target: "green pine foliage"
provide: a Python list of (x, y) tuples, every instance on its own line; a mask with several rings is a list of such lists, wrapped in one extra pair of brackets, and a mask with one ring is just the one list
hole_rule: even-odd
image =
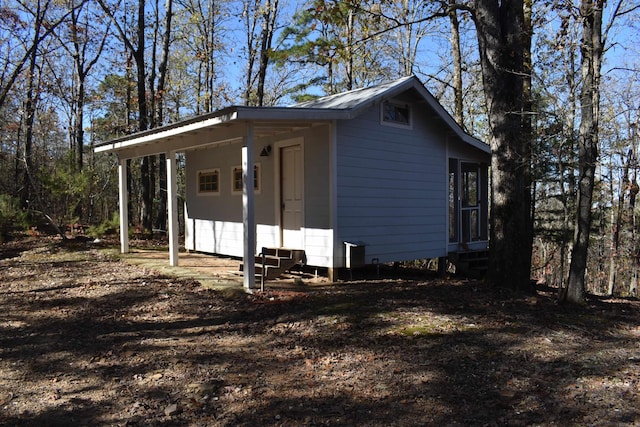
[(20, 208), (20, 203), (18, 199), (7, 194), (0, 194), (0, 244), (10, 239), (13, 233), (17, 231), (28, 229), (28, 218), (27, 213)]
[(77, 172), (72, 164), (72, 161), (68, 158), (64, 158), (55, 162), (53, 168), (41, 168), (38, 175), (38, 180), (41, 186), (43, 193), (48, 195), (46, 204), (42, 207), (43, 212), (50, 216), (57, 225), (62, 228), (66, 225), (77, 223), (82, 215), (82, 202), (88, 199), (91, 191), (92, 183), (94, 178), (91, 170), (87, 169)]
[(104, 221), (99, 224), (91, 226), (86, 230), (86, 234), (92, 237), (100, 238), (108, 236), (112, 236), (118, 233), (120, 221), (119, 214), (116, 212), (114, 212), (111, 218)]

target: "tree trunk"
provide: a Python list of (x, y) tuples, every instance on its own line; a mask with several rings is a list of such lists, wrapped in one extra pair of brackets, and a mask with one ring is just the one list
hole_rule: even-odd
[[(456, 9), (452, 7), (449, 11), (449, 18), (451, 29), (451, 40), (453, 63), (453, 79), (454, 101), (454, 117), (456, 121), (460, 126), (464, 127), (463, 103), (462, 88), (462, 60), (460, 44), (460, 35), (459, 22)], [(454, 5), (456, 0), (449, 0), (449, 5)]]
[[(162, 51), (160, 61), (158, 68), (158, 80), (156, 94), (155, 112), (156, 124), (160, 126), (164, 125), (164, 103), (165, 87), (169, 55), (171, 27), (173, 11), (173, 0), (166, 0), (165, 5), (165, 29), (162, 42)], [(166, 171), (166, 156), (163, 152), (159, 157), (158, 168), (159, 193), (158, 196), (158, 214), (156, 220), (156, 228), (162, 230), (167, 230), (167, 196), (168, 198)]]
[(43, 18), (40, 7), (40, 1), (37, 2), (36, 18), (34, 26), (34, 47), (29, 62), (27, 86), (25, 105), (25, 138), (22, 155), (22, 186), (20, 194), (22, 207), (26, 209), (33, 205), (32, 194), (33, 183), (31, 174), (33, 173), (33, 129), (34, 125), (37, 100), (35, 98), (36, 72), (38, 51), (37, 42)]
[(35, 117), (35, 105), (36, 101), (33, 99), (34, 85), (35, 59), (36, 51), (34, 51), (32, 62), (29, 68), (29, 74), (25, 106), (25, 138), (23, 148), (21, 166), (22, 187), (21, 188), (21, 201), (22, 207), (26, 209), (33, 202), (32, 197), (32, 179), (31, 174), (33, 171), (33, 129)]
[(602, 15), (604, 0), (582, 0), (581, 13), (583, 28), (581, 51), (582, 55), (581, 67), (582, 85), (580, 100), (581, 106), (581, 120), (579, 132), (579, 175), (577, 205), (577, 215), (572, 256), (569, 271), (569, 275), (566, 295), (563, 302), (575, 304), (585, 304), (585, 276), (587, 264), (591, 222), (591, 214), (596, 165), (598, 154), (599, 82), (603, 49), (602, 36)]
[(346, 90), (349, 91), (353, 90), (354, 86), (354, 54), (353, 50), (354, 42), (354, 8), (349, 7), (347, 19), (347, 25), (346, 44), (345, 48), (346, 62)]
[[(146, 93), (145, 66), (145, 0), (138, 0), (137, 47), (133, 53), (137, 71), (137, 90), (139, 132), (148, 129), (148, 106)], [(153, 227), (153, 204), (155, 189), (152, 185), (153, 179), (152, 159), (146, 156), (142, 161), (141, 165), (142, 205), (142, 227), (145, 232), (151, 232)]]
[[(533, 12), (533, 0), (524, 0), (523, 5), (524, 31), (522, 38), (523, 48), (523, 98), (522, 121), (522, 131), (524, 139), (524, 148), (523, 146), (524, 157), (523, 161), (527, 161), (526, 169), (525, 184), (525, 194), (523, 194), (530, 209), (528, 215), (528, 220), (529, 230), (527, 234), (528, 239), (527, 246), (533, 248), (534, 237), (535, 199), (535, 186), (536, 184), (531, 172), (532, 168), (533, 148), (533, 127), (532, 120), (534, 113), (534, 107), (532, 91), (532, 81), (533, 65), (531, 52), (533, 32), (532, 20)], [(529, 260), (531, 257), (531, 250), (529, 254)], [(531, 265), (529, 261), (529, 270)]]
[(278, 0), (267, 0), (265, 3), (262, 15), (262, 31), (260, 37), (261, 50), (260, 50), (258, 74), (257, 99), (257, 106), (264, 106), (264, 89), (269, 61), (269, 55), (271, 49), (278, 9)]
[[(135, 223), (133, 221), (135, 216), (133, 199), (134, 201), (133, 185), (132, 162), (131, 158), (126, 160), (127, 178), (127, 192), (128, 198), (127, 205), (128, 223), (130, 226)], [(133, 96), (131, 84), (126, 84), (126, 129), (130, 129), (132, 124), (131, 121), (132, 116)], [(131, 65), (132, 51), (129, 51), (130, 55), (127, 56), (127, 64), (126, 71), (127, 81), (132, 81)]]
[(78, 84), (78, 90), (75, 110), (76, 108), (75, 115), (76, 117), (74, 121), (75, 129), (75, 135), (74, 139), (75, 147), (75, 170), (78, 172), (82, 171), (83, 167), (84, 134), (84, 127), (83, 123), (84, 119), (85, 83), (85, 74), (79, 71), (77, 76)]
[[(631, 228), (632, 234), (631, 232), (632, 257), (631, 262), (633, 266), (633, 270), (629, 284), (628, 294), (634, 297), (638, 297), (638, 271), (640, 267), (640, 248), (637, 242), (637, 233), (636, 231), (637, 223), (634, 206), (638, 188), (637, 187), (636, 173), (635, 172), (630, 190), (630, 202)], [(634, 144), (633, 151), (633, 159), (637, 162), (636, 146)]]
[[(403, 47), (403, 54), (400, 60), (401, 62), (401, 71), (403, 76), (407, 76), (413, 74), (413, 70), (415, 59), (411, 54), (412, 48), (412, 43), (413, 23), (406, 23), (405, 29), (401, 43)], [(402, 3), (402, 20), (405, 22), (409, 21), (408, 17), (409, 13), (409, 7), (408, 0), (404, 0)]]
[(84, 50), (80, 48), (79, 21), (79, 15), (74, 11), (71, 12), (71, 23), (70, 27), (72, 43), (74, 49), (72, 53), (74, 59), (76, 86), (77, 86), (72, 108), (74, 112), (74, 116), (72, 119), (73, 130), (72, 135), (75, 170), (79, 173), (83, 167), (83, 153), (84, 131), (83, 121), (84, 117), (85, 85), (86, 77), (84, 63)]
[(568, 201), (575, 196), (576, 190), (574, 167), (572, 160), (575, 149), (575, 131), (574, 126), (576, 114), (577, 72), (574, 66), (575, 62), (575, 49), (573, 43), (570, 42), (567, 53), (568, 57), (566, 61), (568, 67), (565, 71), (567, 84), (569, 92), (568, 97), (568, 113), (566, 121), (568, 128), (564, 130), (564, 141), (567, 145), (559, 153), (559, 164), (560, 187), (563, 215), (562, 220), (561, 251), (560, 272), (558, 284), (558, 299), (563, 300), (566, 293), (566, 279), (567, 281), (566, 266), (570, 264), (571, 250), (571, 240), (569, 233), (572, 227), (572, 221), (573, 213)]
[[(145, 0), (138, 0), (138, 11), (136, 31), (137, 47), (133, 44), (128, 36), (128, 32), (121, 27), (115, 18), (112, 12), (103, 0), (97, 0), (103, 10), (107, 13), (120, 35), (128, 51), (135, 62), (137, 75), (136, 85), (138, 112), (138, 131), (148, 130), (149, 120), (148, 107), (146, 90), (145, 67)], [(152, 159), (144, 158), (141, 163), (142, 207), (141, 217), (142, 227), (145, 231), (151, 231), (153, 226), (153, 201), (155, 190), (156, 189), (150, 185), (154, 182), (149, 174), (155, 172), (149, 170), (149, 165)], [(130, 99), (130, 94), (128, 90), (126, 98)], [(128, 195), (133, 196), (131, 190)], [(132, 177), (129, 172), (128, 177)]]
[(530, 136), (523, 127), (522, 114), (526, 106), (523, 87), (525, 38), (529, 36), (525, 30), (522, 0), (498, 3), (492, 0), (475, 0), (475, 20), (479, 45), (484, 90), (487, 103), (490, 132), (490, 142), (493, 153), (492, 158), (490, 259), (487, 279), (495, 285), (518, 291), (530, 291), (531, 251), (531, 227), (530, 162)]
[[(607, 295), (612, 296), (614, 292), (615, 286), (619, 252), (619, 241), (620, 231), (622, 224), (626, 187), (629, 179), (629, 167), (632, 155), (629, 149), (629, 155), (625, 166), (623, 169), (623, 175), (620, 183), (620, 187), (618, 192), (617, 213), (611, 208), (611, 219), (612, 227), (611, 242), (610, 265), (607, 290)], [(610, 192), (612, 197), (611, 206), (614, 206), (613, 194), (615, 194), (613, 184), (613, 168), (610, 167), (611, 178), (610, 179)], [(611, 160), (611, 165), (614, 163)]]
[(264, 87), (266, 79), (266, 75), (268, 66), (268, 59), (270, 44), (270, 34), (272, 34), (270, 30), (271, 16), (272, 11), (271, 8), (271, 0), (266, 0), (263, 10), (261, 14), (262, 18), (262, 28), (260, 36), (260, 51), (258, 65), (258, 83), (256, 92), (257, 96), (257, 106), (263, 106), (264, 100)]
[[(254, 66), (257, 54), (257, 49), (255, 45), (255, 30), (257, 23), (257, 8), (260, 0), (244, 0), (244, 5), (243, 14), (245, 18), (245, 22), (247, 34), (247, 68), (244, 95), (244, 101), (245, 105), (252, 105), (252, 93)], [(252, 9), (250, 2), (255, 1), (255, 16), (251, 16)]]

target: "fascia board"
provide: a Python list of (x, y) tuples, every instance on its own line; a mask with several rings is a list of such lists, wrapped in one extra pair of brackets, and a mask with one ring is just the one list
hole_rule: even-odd
[(170, 125), (165, 128), (158, 128), (142, 132), (101, 144), (93, 149), (96, 153), (103, 152), (111, 152), (129, 148), (133, 146), (153, 142), (162, 139), (167, 139), (176, 136), (229, 122), (235, 120), (238, 113), (234, 111), (224, 115), (204, 118), (198, 121), (188, 121), (182, 124)]
[(309, 108), (271, 107), (242, 107), (238, 106), (222, 110), (212, 116), (207, 116), (181, 122), (161, 128), (152, 129), (127, 136), (101, 144), (94, 148), (95, 153), (106, 152), (112, 152), (130, 148), (134, 146), (149, 143), (182, 135), (204, 129), (240, 121), (256, 121), (260, 120), (277, 122), (290, 120), (305, 121), (328, 121), (352, 118), (348, 110)]
[(426, 89), (422, 84), (414, 85), (415, 89), (419, 91), (427, 103), (454, 133), (464, 142), (488, 154), (491, 154), (491, 149), (489, 145), (474, 137), (465, 132), (462, 128), (444, 108)]

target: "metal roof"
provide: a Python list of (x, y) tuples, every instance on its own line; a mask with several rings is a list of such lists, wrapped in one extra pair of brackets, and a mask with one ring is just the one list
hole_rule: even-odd
[[(409, 76), (371, 87), (354, 90), (284, 107), (231, 106), (214, 112), (160, 127), (117, 138), (97, 145), (95, 152), (117, 152), (151, 144), (173, 140), (222, 127), (226, 128), (242, 126), (247, 123), (253, 123), (255, 136), (270, 136), (312, 126), (318, 123), (336, 120), (344, 120), (354, 118), (364, 109), (384, 99), (392, 98), (409, 90), (414, 90), (418, 98), (432, 109), (438, 119), (442, 120), (453, 133), (465, 142), (490, 154), (490, 149), (488, 145), (465, 132), (422, 84), (416, 76)], [(164, 152), (165, 147), (158, 147), (158, 152)], [(185, 149), (189, 145), (183, 145), (179, 149)], [(212, 142), (204, 140), (203, 144)]]
[(311, 108), (334, 109), (341, 109), (343, 110), (356, 109), (364, 104), (368, 104), (376, 101), (380, 98), (386, 96), (392, 96), (397, 89), (406, 86), (407, 82), (411, 82), (418, 79), (413, 76), (409, 76), (390, 82), (385, 83), (371, 87), (358, 89), (333, 95), (323, 97), (313, 100), (292, 105), (290, 108)]

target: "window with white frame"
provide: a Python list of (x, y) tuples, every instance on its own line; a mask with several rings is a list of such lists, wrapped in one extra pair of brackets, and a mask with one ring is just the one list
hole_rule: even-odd
[[(243, 172), (241, 166), (236, 166), (232, 168), (232, 174), (231, 178), (232, 184), (232, 193), (237, 194), (242, 193), (243, 189)], [(259, 193), (261, 188), (260, 169), (260, 164), (254, 164), (254, 172), (253, 176), (254, 192)]]
[(212, 169), (206, 170), (198, 171), (197, 177), (198, 187), (198, 195), (210, 195), (219, 194), (220, 190), (220, 173), (219, 169)]
[(401, 127), (405, 127), (410, 128), (412, 125), (411, 110), (411, 106), (407, 104), (403, 104), (399, 102), (387, 101), (383, 101), (381, 108), (381, 120), (383, 124)]

